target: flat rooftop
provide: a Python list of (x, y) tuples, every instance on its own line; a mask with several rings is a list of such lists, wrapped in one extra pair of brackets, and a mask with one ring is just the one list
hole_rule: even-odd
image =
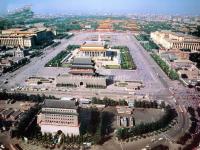
[(95, 64), (93, 63), (91, 58), (87, 58), (77, 57), (76, 59), (75, 57), (72, 63), (74, 65), (78, 64), (85, 65), (91, 65)]
[(69, 109), (77, 109), (77, 106), (75, 105), (75, 101), (61, 100), (49, 99), (45, 99), (43, 106), (43, 108), (54, 108)]
[(87, 47), (104, 47), (105, 43), (104, 41), (87, 41), (83, 43), (82, 46)]

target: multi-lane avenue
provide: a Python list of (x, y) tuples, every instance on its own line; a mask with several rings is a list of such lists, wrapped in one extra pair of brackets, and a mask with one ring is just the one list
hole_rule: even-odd
[[(130, 52), (137, 67), (137, 70), (122, 70), (116, 69), (110, 70), (106, 69), (102, 69), (96, 70), (105, 75), (111, 75), (115, 76), (115, 79), (134, 80), (139, 80), (144, 82), (145, 88), (141, 90), (134, 92), (140, 94), (148, 94), (158, 100), (159, 99), (164, 100), (175, 107), (178, 113), (178, 124), (176, 125), (176, 129), (172, 129), (165, 133), (165, 135), (158, 135), (161, 137), (166, 138), (173, 140), (176, 136), (180, 136), (181, 133), (189, 128), (189, 119), (187, 114), (184, 109), (192, 103), (187, 103), (180, 98), (183, 95), (180, 95), (181, 91), (187, 91), (186, 87), (182, 86), (178, 81), (171, 81), (167, 76), (153, 60), (149, 54), (141, 45), (135, 38), (132, 33), (100, 33), (105, 35), (112, 36), (111, 41), (111, 46), (116, 46), (123, 45), (129, 47)], [(61, 40), (61, 44), (54, 48), (49, 48), (44, 51), (44, 55), (40, 57), (32, 59), (30, 63), (12, 73), (7, 73), (0, 77), (0, 82), (1, 88), (5, 88), (9, 91), (13, 87), (24, 84), (26, 78), (36, 75), (39, 76), (51, 77), (55, 77), (61, 73), (67, 73), (69, 69), (67, 68), (47, 68), (43, 66), (56, 55), (63, 50), (70, 44), (81, 44), (90, 37), (100, 34), (96, 32), (81, 32), (79, 33), (75, 33), (75, 36), (68, 40)], [(111, 86), (106, 89), (98, 89), (94, 90), (83, 88), (71, 89), (64, 91), (56, 91), (54, 87), (50, 88), (46, 91), (26, 91), (26, 93), (32, 93), (39, 94), (43, 93), (49, 95), (63, 96), (88, 97), (95, 97), (93, 96), (120, 98), (123, 96), (129, 98), (131, 98), (133, 95), (124, 89), (116, 89)], [(8, 79), (8, 84), (4, 84), (4, 80)], [(179, 89), (179, 91), (174, 91), (175, 89)], [(148, 140), (145, 142), (148, 144)]]

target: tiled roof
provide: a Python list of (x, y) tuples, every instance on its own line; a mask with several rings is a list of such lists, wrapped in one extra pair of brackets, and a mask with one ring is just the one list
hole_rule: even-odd
[(77, 106), (75, 106), (75, 101), (62, 100), (58, 100), (46, 99), (44, 102), (43, 108), (57, 108), (72, 109), (77, 109)]
[(79, 58), (74, 58), (72, 65), (73, 64), (74, 65), (78, 64), (85, 65), (91, 65), (95, 64), (93, 63), (91, 58), (81, 58), (77, 57)]

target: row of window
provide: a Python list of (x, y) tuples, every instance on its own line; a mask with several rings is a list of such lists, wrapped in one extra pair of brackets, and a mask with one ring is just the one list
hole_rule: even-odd
[(73, 121), (75, 119), (71, 119), (61, 118), (56, 118), (46, 117), (45, 119), (60, 120), (68, 120)]
[(71, 115), (67, 115), (53, 114), (46, 114), (45, 117), (53, 117), (51, 116), (58, 117), (62, 117), (69, 118), (70, 117), (71, 118), (75, 116)]
[(63, 112), (74, 113), (75, 111), (74, 110), (60, 109), (48, 108), (43, 109), (46, 111), (57, 112)]
[(62, 121), (58, 121), (46, 120), (46, 122), (51, 123), (64, 124), (74, 124), (74, 122), (70, 122)]

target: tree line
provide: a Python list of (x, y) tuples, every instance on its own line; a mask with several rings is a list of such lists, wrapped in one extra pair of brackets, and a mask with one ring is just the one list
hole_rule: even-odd
[(92, 99), (92, 103), (95, 104), (102, 104), (106, 106), (118, 106), (116, 105), (124, 106), (128, 106), (128, 104), (125, 100), (121, 99), (118, 101), (111, 99), (107, 97), (105, 97), (102, 99), (96, 98), (98, 97), (93, 97)]
[(134, 103), (134, 107), (139, 108), (157, 108), (155, 109), (160, 108), (165, 108), (166, 106), (165, 102), (163, 101), (159, 104), (158, 105), (157, 101), (148, 101), (142, 100), (144, 101), (139, 101), (135, 100)]
[(34, 94), (29, 95), (24, 93), (14, 93), (0, 92), (0, 99), (2, 100), (6, 100), (10, 99), (18, 101), (24, 101), (39, 102), (43, 102), (45, 98), (46, 99), (57, 99), (53, 96), (45, 96), (44, 94), (42, 95), (36, 94), (38, 95), (32, 95)]
[(176, 71), (175, 70), (170, 68), (165, 61), (162, 60), (157, 54), (153, 53), (152, 55), (151, 53), (151, 56), (160, 67), (166, 74), (170, 79), (174, 80), (178, 80), (179, 78), (179, 77)]
[(3, 73), (12, 72), (25, 65), (28, 63), (30, 63), (30, 60), (28, 58), (24, 58), (17, 63), (13, 62), (15, 63), (12, 63), (10, 67), (7, 67), (3, 68)]
[(111, 48), (116, 49), (120, 49), (121, 64), (121, 68), (124, 69), (135, 69), (137, 68), (136, 64), (135, 64), (133, 59), (131, 55), (128, 47), (126, 46), (115, 46)]
[(27, 111), (23, 113), (15, 127), (12, 129), (10, 133), (11, 133), (11, 137), (29, 137), (35, 133), (33, 132), (32, 132), (35, 127), (37, 127), (37, 118), (36, 116), (41, 108), (41, 106), (37, 105), (33, 107), (32, 107)]

